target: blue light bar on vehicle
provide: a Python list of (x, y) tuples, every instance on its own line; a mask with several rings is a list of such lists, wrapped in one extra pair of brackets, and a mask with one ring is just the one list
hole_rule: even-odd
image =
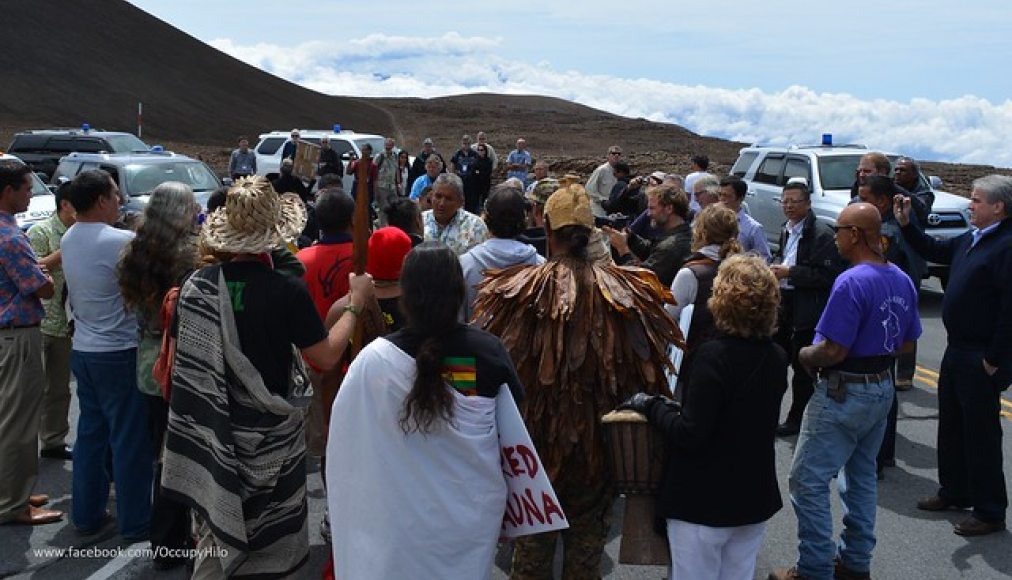
[(832, 146), (833, 144), (832, 138), (832, 134), (828, 133), (824, 133), (823, 135), (822, 133), (822, 139), (821, 144), (824, 146)]

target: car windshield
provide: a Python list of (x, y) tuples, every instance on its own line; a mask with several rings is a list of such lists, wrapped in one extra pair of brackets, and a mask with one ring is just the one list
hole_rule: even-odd
[(371, 145), (373, 156), (377, 155), (384, 150), (384, 139), (379, 137), (375, 138), (361, 138), (355, 139), (355, 142), (361, 152), (362, 147), (367, 144)]
[(105, 137), (111, 147), (112, 151), (117, 153), (136, 152), (144, 152), (150, 150), (149, 146), (137, 137), (131, 134), (126, 134), (122, 135), (109, 135)]
[(821, 185), (824, 190), (850, 190), (856, 178), (856, 170), (861, 158), (861, 154), (853, 155), (836, 155), (819, 157), (819, 172)]
[(33, 196), (46, 195), (52, 193), (46, 186), (39, 176), (32, 172), (31, 177), (32, 186), (31, 191)]
[(172, 181), (181, 182), (188, 185), (195, 191), (215, 190), (220, 185), (216, 176), (202, 163), (198, 161), (179, 161), (154, 164), (142, 164), (128, 165), (124, 169), (126, 187), (125, 191), (131, 195), (142, 195), (148, 193), (161, 183)]

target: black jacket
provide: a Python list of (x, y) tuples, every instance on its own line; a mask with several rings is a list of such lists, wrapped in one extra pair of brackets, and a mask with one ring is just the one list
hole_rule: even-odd
[(937, 240), (916, 228), (912, 223), (902, 228), (902, 235), (920, 255), (932, 262), (950, 265), (949, 279), (942, 302), (942, 317), (950, 345), (981, 350), (989, 363), (1000, 367), (995, 376), (996, 383), (1005, 386), (1012, 380), (1012, 218), (1005, 218), (996, 229), (983, 236), (977, 244), (971, 248), (972, 236), (970, 232), (954, 238)]
[[(796, 263), (791, 269), (788, 283), (795, 288), (790, 294), (793, 302), (791, 310), (793, 314), (790, 324), (794, 330), (809, 330), (814, 329), (820, 318), (827, 302), (833, 284), (837, 276), (845, 270), (847, 265), (838, 252), (833, 231), (829, 225), (818, 220), (810, 209), (804, 221), (801, 239), (799, 241)], [(779, 248), (774, 256), (774, 262), (782, 262), (787, 240), (786, 222), (780, 233)]]
[(474, 159), (469, 172), (463, 180), (465, 193), (477, 196), (487, 196), (490, 190), (492, 173), (492, 163), (490, 158), (478, 158)]
[(329, 174), (344, 175), (344, 167), (339, 155), (333, 148), (325, 149), (321, 149), (318, 164), (317, 174), (321, 175)]
[(692, 231), (689, 223), (683, 223), (675, 228), (670, 232), (665, 232), (664, 237), (656, 241), (649, 241), (630, 232), (628, 241), (631, 252), (642, 261), (641, 266), (654, 272), (664, 286), (670, 287), (676, 274), (691, 254)]
[(780, 409), (780, 400), (786, 389), (787, 355), (770, 339), (749, 339), (722, 335), (699, 346), (690, 382), (693, 394), (680, 413), (662, 403), (654, 402), (647, 411), (650, 423), (662, 431), (667, 447), (657, 506), (659, 516), (714, 527), (730, 527), (764, 522), (783, 507), (776, 472), (774, 442)]
[(279, 195), (285, 193), (294, 193), (298, 194), (304, 203), (310, 201), (310, 193), (308, 188), (300, 178), (290, 174), (286, 174), (282, 173), (278, 178), (272, 181), (272, 186)]

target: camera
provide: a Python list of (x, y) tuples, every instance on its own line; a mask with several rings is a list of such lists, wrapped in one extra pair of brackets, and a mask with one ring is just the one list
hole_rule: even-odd
[(617, 230), (622, 230), (627, 226), (630, 221), (630, 217), (623, 214), (613, 214), (606, 217), (595, 217), (595, 226), (599, 228), (603, 226), (607, 226)]

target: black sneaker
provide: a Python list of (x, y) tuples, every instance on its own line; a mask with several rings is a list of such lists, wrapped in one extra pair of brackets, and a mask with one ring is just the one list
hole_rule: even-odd
[(42, 449), (39, 455), (43, 458), (51, 459), (68, 460), (72, 460), (72, 451), (67, 445), (63, 445), (57, 447)]

